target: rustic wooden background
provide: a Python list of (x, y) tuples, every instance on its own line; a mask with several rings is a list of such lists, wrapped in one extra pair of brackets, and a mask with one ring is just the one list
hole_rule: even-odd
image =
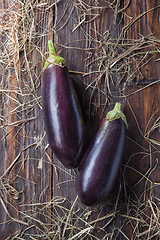
[[(1, 14), (1, 51), (5, 53), (12, 48), (14, 52), (5, 63), (1, 59), (0, 110), (0, 154), (0, 239), (129, 239), (159, 239), (159, 230), (160, 226), (159, 215), (160, 189), (159, 146), (160, 140), (159, 126), (160, 104), (160, 66), (158, 53), (154, 53), (160, 51), (160, 4), (158, 0), (110, 1), (110, 7), (100, 10), (108, 1), (75, 1), (71, 0), (47, 1), (19, 1), (14, 5), (16, 1), (0, 0)], [(91, 135), (95, 133), (103, 115), (110, 109), (117, 100), (123, 103), (123, 108), (127, 118), (129, 126), (127, 134), (123, 160), (119, 178), (121, 185), (117, 182), (115, 186), (115, 195), (105, 203), (93, 208), (84, 208), (77, 198), (75, 186), (76, 171), (65, 169), (59, 162), (49, 148), (45, 134), (41, 103), (40, 85), (45, 55), (48, 39), (54, 39), (57, 49), (66, 60), (71, 76), (74, 80), (78, 95), (84, 110), (85, 117), (90, 127)], [(113, 75), (114, 85), (111, 79), (104, 86), (102, 94), (93, 84), (88, 87), (100, 74), (93, 71), (97, 70), (96, 53), (99, 49), (101, 40), (107, 41), (107, 30), (113, 40), (118, 38), (123, 30), (126, 40), (125, 44), (130, 41), (144, 37), (145, 42), (148, 36), (158, 39), (155, 47), (147, 48), (147, 55), (148, 63), (141, 68), (141, 74), (137, 73), (135, 63), (128, 58), (131, 68), (135, 69), (135, 75), (133, 81), (129, 82), (130, 76), (125, 75), (119, 85), (118, 81), (121, 76), (118, 71)], [(22, 31), (29, 26), (29, 33), (26, 38)], [(17, 45), (21, 47), (21, 51), (17, 50)], [(90, 9), (93, 4), (97, 9)], [(25, 18), (20, 16), (25, 11)], [(98, 87), (104, 83), (99, 81)], [(20, 37), (18, 31), (22, 32)], [(15, 21), (17, 25), (13, 25)]]

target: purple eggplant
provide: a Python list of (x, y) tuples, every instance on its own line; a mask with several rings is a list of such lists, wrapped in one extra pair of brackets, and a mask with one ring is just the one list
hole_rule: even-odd
[(77, 189), (79, 197), (81, 201), (84, 205), (90, 206), (95, 205), (100, 202), (106, 199), (111, 191), (111, 190), (116, 179), (117, 175), (120, 165), (123, 151), (125, 139), (125, 135), (127, 122), (125, 116), (122, 112), (120, 103), (116, 103), (114, 109), (107, 114), (105, 119), (102, 120), (101, 124), (97, 133), (91, 144), (85, 154), (82, 160), (79, 168), (79, 172), (77, 176)]
[(51, 148), (57, 157), (63, 164), (66, 168), (75, 168), (78, 166), (83, 153), (85, 142), (86, 133), (85, 135), (86, 128), (82, 112), (73, 84), (71, 80), (66, 66), (65, 65), (65, 60), (57, 54), (53, 42), (49, 41), (48, 43), (50, 55), (45, 64), (44, 69), (42, 84), (42, 104), (44, 116), (45, 126), (49, 144)]

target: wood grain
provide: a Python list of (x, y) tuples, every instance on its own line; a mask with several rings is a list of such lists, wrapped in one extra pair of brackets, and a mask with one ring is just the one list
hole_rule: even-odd
[[(17, 58), (19, 57), (18, 65), (13, 65), (11, 70), (0, 67), (2, 71), (0, 88), (4, 90), (0, 92), (0, 151), (1, 155), (0, 166), (0, 239), (13, 239), (20, 237), (24, 239), (31, 239), (30, 235), (38, 240), (38, 233), (49, 239), (68, 239), (80, 231), (87, 230), (76, 239), (102, 239), (150, 239), (152, 232), (140, 238), (145, 228), (144, 222), (140, 219), (139, 210), (141, 205), (146, 204), (146, 222), (155, 217), (151, 207), (154, 202), (159, 208), (159, 183), (160, 175), (158, 165), (160, 147), (151, 140), (159, 140), (159, 134), (158, 127), (154, 129), (147, 136), (147, 133), (154, 125), (159, 116), (160, 98), (158, 94), (160, 90), (159, 83), (154, 84), (156, 80), (160, 79), (159, 61), (155, 61), (160, 55), (147, 55), (153, 58), (141, 69), (143, 77), (140, 85), (131, 85), (117, 84), (120, 76), (118, 72), (109, 80), (111, 93), (108, 93), (104, 74), (96, 86), (94, 79), (98, 79), (99, 73), (95, 72), (99, 63), (97, 57), (103, 57), (102, 49), (106, 50), (107, 30), (111, 37), (116, 39), (125, 30), (126, 38), (135, 40), (142, 36), (146, 37), (150, 35), (159, 40), (159, 8), (156, 0), (131, 1), (125, 13), (118, 13), (118, 9), (128, 5), (128, 1), (121, 2), (117, 0), (114, 5), (107, 5), (106, 1), (94, 2), (95, 9), (90, 9), (91, 1), (49, 1), (31, 1), (31, 5), (22, 5), (28, 8), (26, 19), (30, 27), (30, 34)], [(76, 171), (65, 169), (55, 156), (50, 150), (45, 132), (41, 104), (41, 93), (40, 89), (44, 59), (48, 50), (47, 44), (48, 40), (53, 38), (57, 49), (66, 60), (68, 68), (75, 85), (88, 125), (90, 139), (96, 132), (103, 115), (112, 108), (114, 102), (118, 100), (123, 103), (124, 110), (129, 124), (122, 166), (116, 183), (110, 197), (105, 204), (101, 204), (94, 208), (85, 208), (78, 199), (75, 185)], [(1, 9), (9, 9), (9, 1), (0, 1)], [(85, 16), (80, 5), (75, 5), (81, 2), (88, 3)], [(6, 37), (2, 36), (1, 41), (6, 43)], [(99, 9), (103, 6), (107, 6), (104, 10)], [(19, 11), (23, 7), (19, 5)], [(93, 74), (83, 74), (94, 72)], [(75, 220), (78, 215), (79, 219)]]
[[(159, 16), (160, 12), (160, 6), (156, 0), (155, 1), (151, 1), (147, 0), (147, 1), (142, 0), (140, 1), (131, 1), (130, 5), (129, 6), (126, 10), (127, 15), (124, 16), (124, 23), (126, 34), (127, 39), (139, 39), (142, 37), (146, 38), (149, 36), (158, 40), (160, 37), (160, 30), (159, 32), (160, 24)], [(155, 80), (160, 78), (159, 63), (160, 62), (155, 60), (159, 58), (159, 54), (155, 53), (151, 54), (148, 54), (146, 64), (142, 67), (141, 71), (143, 76), (142, 82), (144, 80)], [(143, 51), (153, 51), (156, 49), (152, 46), (151, 48), (144, 48)], [(158, 48), (159, 44), (160, 43), (155, 43), (155, 47), (157, 46)], [(127, 5), (127, 1), (125, 1), (126, 3)]]
[[(157, 144), (153, 144), (152, 139), (157, 140), (159, 139), (159, 132), (157, 127), (154, 128), (156, 121), (159, 117), (159, 107), (160, 101), (159, 96), (160, 84), (156, 84), (149, 87), (144, 87), (144, 85), (139, 86), (132, 88), (129, 87), (126, 91), (127, 96), (126, 101), (126, 114), (128, 118), (129, 126), (127, 138), (125, 154), (124, 161), (124, 170), (126, 185), (125, 187), (128, 192), (127, 196), (129, 201), (130, 198), (136, 202), (139, 209), (143, 209), (142, 205), (146, 205), (144, 220), (148, 222), (153, 213), (149, 205), (149, 201), (153, 201), (154, 203), (159, 205), (159, 186), (160, 172), (158, 167), (159, 151), (159, 147)], [(129, 224), (124, 227), (126, 233), (128, 237), (132, 236), (137, 235), (144, 231), (145, 227), (142, 221), (137, 228), (136, 225), (136, 221), (131, 223), (134, 225)], [(130, 207), (134, 209), (135, 213), (132, 214), (136, 216), (138, 209), (136, 209), (133, 201), (128, 209), (129, 212)], [(150, 233), (144, 237), (150, 238), (154, 232)], [(134, 229), (135, 233), (133, 233), (133, 227)]]
[[(2, 77), (1, 87), (5, 90), (2, 94), (1, 103), (1, 113), (3, 117), (3, 121), (1, 123), (1, 144), (0, 144), (2, 156), (1, 161), (2, 168), (0, 169), (1, 173), (1, 198), (0, 211), (1, 220), (0, 235), (0, 239), (5, 239), (23, 235), (25, 229), (26, 239), (30, 238), (28, 234), (32, 234), (37, 232), (35, 227), (36, 223), (34, 217), (39, 221), (50, 223), (49, 214), (47, 219), (42, 211), (40, 216), (38, 208), (43, 206), (35, 205), (38, 203), (46, 203), (51, 200), (52, 196), (51, 191), (52, 167), (45, 153), (46, 141), (42, 143), (44, 136), (44, 126), (42, 112), (40, 108), (36, 103), (38, 98), (40, 95), (40, 80), (42, 65), (41, 56), (37, 50), (38, 47), (41, 48), (43, 42), (45, 46), (43, 38), (39, 40), (35, 37), (30, 44), (26, 44), (26, 48), (22, 52), (18, 63), (21, 67), (18, 80), (15, 71), (17, 66), (11, 66), (11, 69), (5, 71)], [(38, 9), (33, 13), (32, 9), (28, 7), (28, 14), (34, 15), (35, 25), (33, 26), (39, 34), (42, 34), (48, 23), (49, 15), (47, 10), (44, 14), (44, 9)], [(10, 6), (10, 10), (19, 12), (20, 14), (22, 6), (20, 4), (20, 8), (14, 8), (14, 6)], [(2, 9), (9, 9), (8, 1), (3, 1)], [(29, 70), (31, 67), (30, 62), (33, 63), (32, 67), (35, 68), (35, 72)], [(44, 52), (47, 50), (43, 47)], [(26, 231), (28, 227), (30, 231)], [(44, 20), (42, 21), (42, 14)], [(4, 42), (6, 39), (2, 38)], [(36, 91), (33, 90), (35, 87)], [(7, 26), (12, 27), (12, 25)]]

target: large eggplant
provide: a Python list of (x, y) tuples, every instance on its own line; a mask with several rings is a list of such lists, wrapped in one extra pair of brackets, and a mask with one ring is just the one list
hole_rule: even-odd
[(77, 176), (77, 189), (79, 197), (81, 201), (84, 205), (91, 206), (96, 204), (102, 201), (107, 198), (112, 188), (116, 178), (120, 165), (124, 145), (126, 128), (127, 122), (125, 116), (122, 112), (120, 103), (116, 103), (115, 108), (107, 114), (106, 118), (102, 120), (101, 124), (97, 133), (94, 139), (85, 154), (82, 160), (79, 168), (79, 172)]
[(57, 54), (53, 42), (49, 40), (48, 44), (50, 53), (49, 57), (46, 61), (44, 68), (42, 84), (42, 104), (44, 116), (45, 124), (46, 131), (50, 147), (53, 151), (59, 160), (63, 163), (65, 167), (70, 168), (75, 168), (78, 166), (83, 153), (85, 142), (86, 133), (85, 135), (86, 128), (82, 112), (73, 84), (71, 80), (66, 66), (65, 65), (65, 60)]

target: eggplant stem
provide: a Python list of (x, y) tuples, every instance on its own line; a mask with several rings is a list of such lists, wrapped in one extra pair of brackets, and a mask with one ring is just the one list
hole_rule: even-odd
[(52, 56), (53, 54), (57, 54), (57, 52), (55, 48), (54, 44), (52, 40), (49, 40), (48, 43), (49, 52), (49, 56)]
[(64, 67), (66, 63), (65, 59), (58, 55), (58, 54), (55, 48), (54, 44), (52, 40), (49, 40), (48, 43), (49, 52), (49, 56), (47, 60), (45, 62), (43, 70), (44, 70), (51, 64), (56, 65), (62, 67)]
[(128, 126), (127, 122), (126, 117), (122, 111), (122, 104), (120, 103), (116, 103), (114, 109), (108, 112), (106, 116), (106, 119), (109, 121), (111, 121), (121, 118), (124, 122), (127, 128), (128, 128)]

